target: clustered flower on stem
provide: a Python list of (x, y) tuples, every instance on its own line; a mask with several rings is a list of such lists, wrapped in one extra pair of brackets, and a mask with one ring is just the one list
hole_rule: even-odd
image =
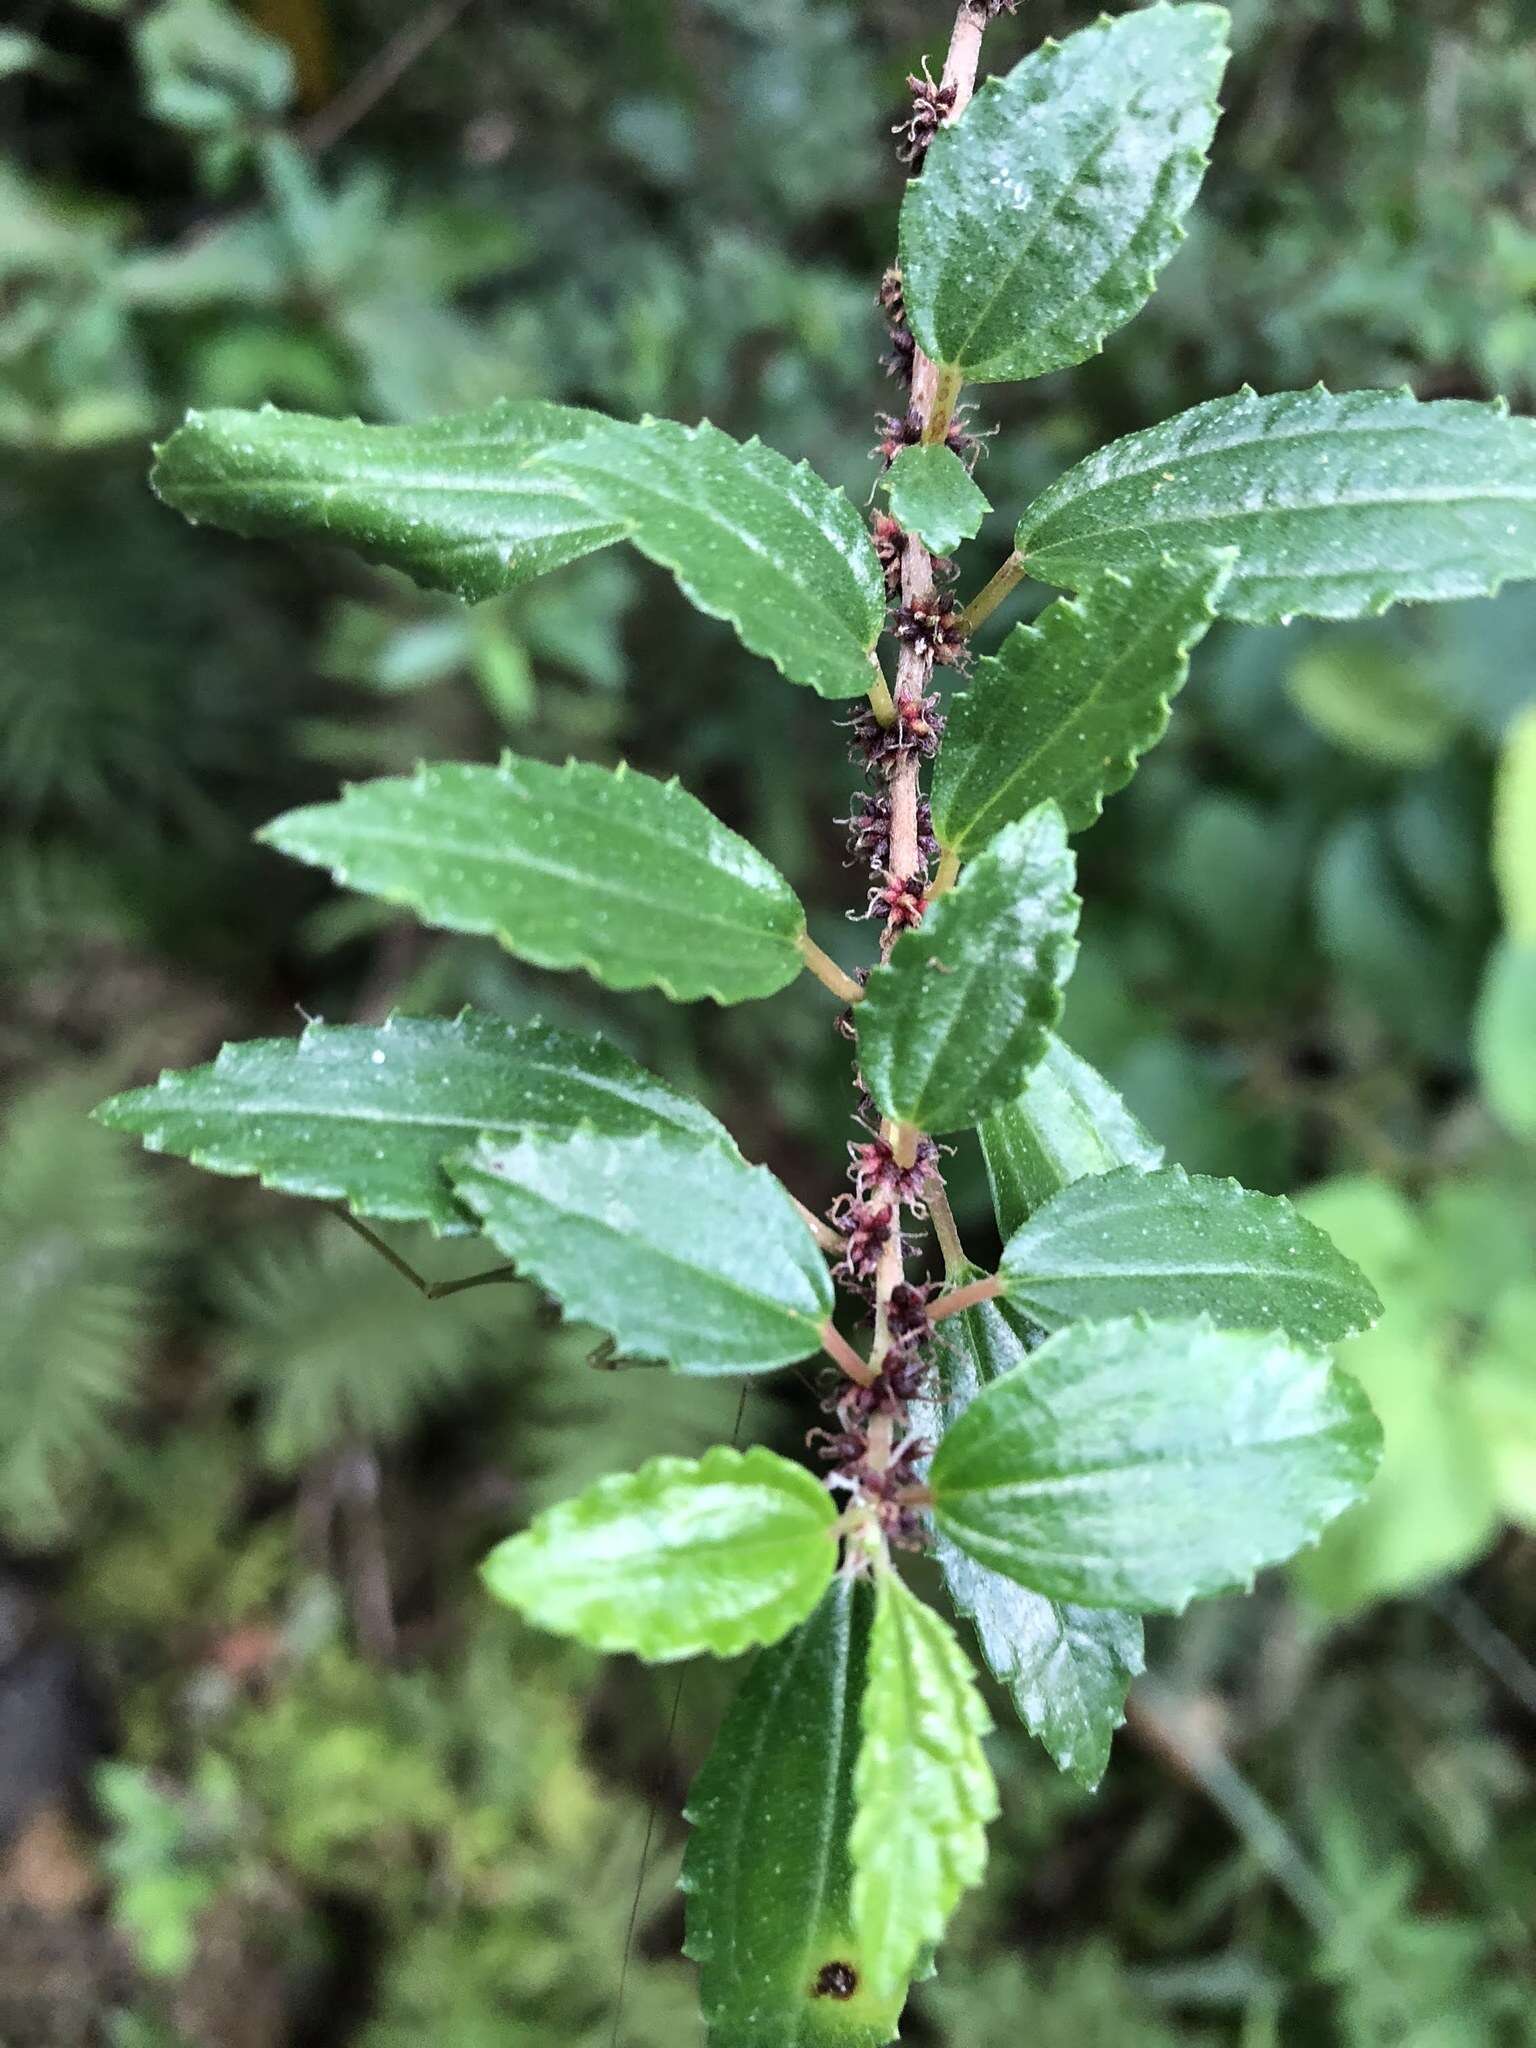
[[(875, 1342), (869, 1381), (840, 1379), (821, 1404), (836, 1426), (810, 1432), (832, 1470), (827, 1483), (850, 1494), (890, 1542), (910, 1546), (923, 1542), (921, 1469), (932, 1448), (910, 1422), (910, 1405), (923, 1394), (931, 1363), (930, 1285), (911, 1283), (904, 1270), (903, 1213), (922, 1219), (930, 1186), (938, 1190), (938, 1149), (930, 1137), (885, 1125), (856, 1072), (862, 1135), (850, 1143), (849, 1186), (827, 1213), (841, 1246), (833, 1274), (872, 1314)], [(929, 687), (937, 666), (964, 668), (967, 655), (950, 563), (936, 557), (886, 513), (875, 512), (870, 523), (900, 654), (895, 696), (859, 709), (850, 720), (851, 756), (867, 779), (843, 820), (852, 856), (870, 869), (865, 915), (881, 920), (883, 957), (901, 933), (920, 924), (928, 908), (931, 870), (939, 851), (919, 769), (936, 755), (945, 727), (939, 696)], [(885, 370), (912, 393), (904, 412), (877, 415), (877, 455), (887, 467), (903, 449), (941, 436), (933, 374), (908, 327), (900, 271), (886, 272), (877, 295), (891, 335)], [(897, 129), (902, 159), (918, 169), (934, 133), (969, 95), (948, 81), (935, 86), (925, 62), (922, 76), (909, 79), (914, 106)], [(942, 420), (942, 440), (971, 466), (982, 448), (961, 408)], [(961, 15), (976, 24), (1001, 10), (1009, 0), (963, 0)], [(857, 1038), (849, 1011), (838, 1022), (847, 1037)]]

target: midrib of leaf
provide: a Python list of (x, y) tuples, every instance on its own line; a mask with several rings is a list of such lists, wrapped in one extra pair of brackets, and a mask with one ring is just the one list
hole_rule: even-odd
[[(697, 1265), (680, 1253), (649, 1246), (650, 1250), (668, 1264), (707, 1279), (716, 1287), (736, 1295), (760, 1309), (766, 1307), (797, 1321), (813, 1332), (820, 1330), (820, 1323), (807, 1312), (766, 1294), (754, 1292), (748, 1284), (721, 1273), (718, 1268)], [(506, 1182), (520, 1195), (539, 1204), (554, 1217), (574, 1217), (601, 1231), (621, 1246), (633, 1246), (633, 1240), (584, 1210), (560, 1203), (542, 1191), (534, 1191), (519, 1183)], [(493, 1170), (477, 1163), (476, 1170), (496, 1179)]]
[[(985, 325), (1005, 291), (1009, 289), (1028, 256), (1034, 251), (1046, 229), (1052, 225), (1075, 187), (1084, 167), (1120, 124), (1121, 112), (1117, 109), (1096, 128), (1091, 147), (1085, 150), (1073, 165), (1070, 179), (1064, 179), (1053, 201), (1039, 217), (1035, 231), (1018, 251), (1010, 265), (1006, 266), (993, 292), (973, 322), (956, 354), (964, 362), (966, 349)], [(1113, 263), (1106, 265), (1067, 305), (1077, 305), (1101, 280)]]
[[(655, 900), (607, 877), (593, 877), (524, 852), (514, 858), (486, 848), (479, 842), (469, 846), (445, 835), (429, 840), (400, 829), (360, 825), (354, 812), (350, 829), (364, 842), (463, 858), (513, 872), (523, 869), (572, 884), (594, 894), (608, 893), (628, 905), (637, 904), (650, 911)], [(681, 914), (698, 923), (709, 924), (762, 941), (781, 944), (787, 953), (795, 950), (792, 939), (715, 913), (684, 905)], [(710, 877), (718, 876), (720, 870), (690, 848), (675, 845), (670, 849), (692, 862)], [(604, 819), (605, 830), (615, 837), (625, 831), (645, 839), (643, 829)], [(668, 907), (675, 915), (680, 907), (672, 898)]]

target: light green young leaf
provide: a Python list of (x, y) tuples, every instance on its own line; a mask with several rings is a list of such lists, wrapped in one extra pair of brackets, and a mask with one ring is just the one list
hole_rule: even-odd
[(1227, 58), (1228, 13), (1218, 6), (1158, 4), (1041, 47), (1005, 76), (985, 82), (961, 118), (940, 130), (903, 201), (900, 232), (901, 278), (911, 327), (927, 354), (977, 383), (1027, 378), (1083, 361), (1139, 311), (1184, 235), (1182, 221), (1199, 189), (1218, 112), (1216, 97)]
[(978, 1396), (947, 1433), (930, 1470), (936, 1526), (982, 1563), (1038, 1592), (1081, 1605), (1180, 1611), (1190, 1600), (1247, 1583), (1258, 1569), (1288, 1557), (1363, 1493), (1379, 1457), (1380, 1431), (1362, 1390), (1322, 1354), (1255, 1332), (1218, 1332), (1208, 1320), (1159, 1323), (1138, 1318), (1067, 1328)]
[[(1029, 1590), (974, 1559), (942, 1532), (935, 1532), (935, 1557), (953, 1603), (973, 1623), (987, 1666), (1009, 1692), (1026, 1727), (1039, 1738), (1058, 1766), (1091, 1790), (1107, 1767), (1114, 1730), (1122, 1724), (1129, 1682), (1145, 1668), (1141, 1617), (1115, 1610), (1080, 1607)], [(1026, 1347), (997, 1304), (986, 1302), (937, 1324), (934, 1341), (934, 1398), (913, 1410), (918, 1432), (937, 1443), (983, 1389), (1026, 1360)]]
[(1106, 1321), (1138, 1312), (1175, 1322), (1206, 1314), (1223, 1329), (1280, 1330), (1300, 1344), (1329, 1344), (1370, 1326), (1382, 1307), (1366, 1276), (1286, 1200), (1243, 1189), (1234, 1181), (1187, 1174), (1177, 1166), (1147, 1172), (1128, 1167), (1078, 1180), (1043, 1204), (1007, 1241), (1001, 1267), (1007, 1298), (1048, 1330), (1081, 1320)]
[(1144, 1129), (1117, 1092), (1097, 1071), (1053, 1034), (1042, 1059), (1030, 1074), (1021, 1095), (988, 1117), (978, 1128), (998, 1226), (1006, 1241), (1044, 1201), (1079, 1179), (1125, 1166), (1147, 1171), (1163, 1164), (1163, 1150)]
[(1493, 865), (1507, 931), (1518, 946), (1536, 949), (1536, 706), (1531, 706), (1509, 727), (1495, 780), (1493, 819)]
[(1060, 811), (1048, 802), (1000, 832), (966, 869), (955, 888), (936, 902), (921, 925), (898, 939), (888, 964), (873, 969), (857, 1013), (860, 1068), (870, 1093), (884, 1114), (932, 1132), (965, 1128), (1016, 1096), (1031, 1067), (1043, 1056), (1076, 955), (1077, 898), (1072, 892), (1075, 869)]
[(1333, 394), (1319, 388), (1264, 397), (1247, 390), (1200, 406), (1101, 449), (1069, 471), (1028, 508), (1016, 541), (1032, 575), (1078, 589), (1112, 566), (1124, 572), (1165, 555), (1236, 546), (1239, 559), (1219, 601), (1222, 615), (1255, 623), (1280, 623), (1297, 613), (1339, 619), (1379, 613), (1395, 602), (1441, 600), (1490, 594), (1509, 578), (1536, 576), (1536, 421), (1510, 416), (1504, 406), (1446, 399), (1422, 404), (1406, 391)]
[(448, 930), (495, 937), (516, 956), (550, 969), (579, 967), (618, 990), (654, 986), (680, 1002), (709, 996), (724, 1004), (769, 995), (796, 978), (805, 913), (786, 881), (769, 862), (677, 783), (570, 760), (561, 768), (508, 755), (496, 768), (478, 764), (425, 765), (413, 776), (346, 787), (340, 801), (287, 812), (258, 836), (294, 857), (329, 869), (341, 884), (410, 907), (424, 922)]
[(496, 1545), (481, 1569), (491, 1593), (540, 1627), (607, 1652), (628, 1651), (653, 1662), (668, 1662), (705, 1653), (729, 1658), (756, 1644), (774, 1642), (807, 1616), (824, 1594), (837, 1564), (836, 1509), (824, 1487), (809, 1472), (759, 1445), (742, 1453), (719, 1445), (699, 1460), (660, 1456), (633, 1473), (610, 1475), (539, 1516), (529, 1529)]
[(996, 1786), (981, 1743), (991, 1724), (968, 1660), (948, 1625), (888, 1569), (879, 1575), (862, 1716), (863, 1739), (855, 1774), (856, 1812), (851, 1836), (853, 1921), (875, 1995), (893, 1995), (909, 1981), (922, 1950), (938, 1942), (961, 1893), (979, 1883), (986, 1863), (985, 1828), (998, 1812)]
[(763, 1166), (750, 1166), (708, 1136), (659, 1129), (643, 1135), (615, 1137), (584, 1129), (564, 1137), (530, 1134), (510, 1142), (488, 1138), (446, 1163), (453, 1184), (497, 1247), (562, 1303), (568, 1315), (608, 1331), (626, 1355), (665, 1361), (680, 1371), (703, 1374), (764, 1371), (802, 1359), (820, 1348), (820, 1331), (834, 1304), (824, 1258), (786, 1191)]
[(1536, 943), (1521, 945), (1503, 937), (1492, 948), (1473, 1019), (1472, 1051), (1479, 1084), (1490, 1109), (1507, 1131), (1520, 1139), (1536, 1140)]
[(402, 425), (374, 425), (275, 410), (194, 412), (159, 450), (151, 480), (160, 497), (195, 523), (209, 523), (245, 536), (345, 542), (371, 561), (399, 569), (424, 587), (446, 590), (471, 601), (485, 599), (622, 538), (623, 524), (600, 516), (532, 463), (542, 450), (606, 424), (596, 412), (531, 399), (500, 401), (480, 412)]
[(755, 1658), (688, 1799), (687, 1816), (693, 1827), (680, 1881), (687, 1898), (685, 1952), (700, 1964), (702, 2002), (711, 2048), (881, 2048), (894, 2038), (907, 1986), (876, 1995), (851, 1921), (853, 1789), (874, 1597), (871, 1582), (839, 1577), (802, 1627)]
[(938, 443), (902, 447), (881, 480), (888, 497), (891, 515), (907, 534), (919, 536), (933, 552), (946, 556), (964, 540), (976, 536), (991, 506), (964, 463), (948, 446)]
[(966, 858), (1047, 797), (1060, 805), (1069, 831), (1081, 831), (1100, 816), (1103, 798), (1128, 784), (1143, 753), (1160, 740), (1169, 722), (1171, 699), (1187, 678), (1190, 653), (1215, 617), (1215, 605), (1234, 558), (1230, 552), (1182, 564), (1166, 559), (1144, 565), (1126, 576), (1107, 570), (1080, 599), (1062, 599), (1048, 607), (1036, 624), (1015, 626), (997, 654), (978, 663), (973, 682), (953, 702), (946, 739), (935, 766), (932, 799), (935, 831), (945, 849)]
[(155, 1085), (118, 1095), (95, 1110), (99, 1122), (140, 1136), (149, 1150), (174, 1154), (212, 1172), (258, 1176), (265, 1187), (347, 1205), (357, 1216), (429, 1223), (440, 1235), (468, 1233), (478, 1227), (453, 1195), (441, 1161), (480, 1134), (565, 1133), (586, 1122), (612, 1136), (670, 1127), (730, 1145), (729, 1136), (701, 1106), (667, 1086), (601, 1039), (466, 1010), (454, 1020), (392, 1017), (381, 1026), (311, 1024), (299, 1038), (226, 1044), (212, 1065), (163, 1073)]
[(849, 500), (802, 463), (796, 465), (755, 439), (741, 444), (707, 422), (691, 429), (665, 420), (647, 420), (637, 427), (616, 423), (541, 456), (537, 470), (580, 498), (595, 521), (616, 522), (639, 550), (671, 571), (697, 608), (732, 623), (745, 646), (773, 662), (787, 678), (834, 700), (864, 695), (872, 679), (871, 654), (884, 623), (886, 601), (883, 574), (864, 525)]

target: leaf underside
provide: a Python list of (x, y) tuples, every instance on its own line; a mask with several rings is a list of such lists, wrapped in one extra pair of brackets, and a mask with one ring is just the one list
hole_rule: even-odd
[(1071, 891), (1075, 872), (1061, 813), (1046, 803), (1002, 831), (929, 911), (922, 925), (901, 935), (887, 964), (873, 969), (857, 1013), (860, 1066), (868, 1090), (884, 1114), (932, 1132), (964, 1129), (1014, 1097), (1045, 1049), (1076, 954), (1075, 932), (1079, 901)]
[(758, 1445), (744, 1453), (719, 1445), (699, 1460), (658, 1457), (636, 1472), (611, 1475), (539, 1516), (529, 1529), (497, 1545), (481, 1568), (489, 1590), (538, 1626), (602, 1651), (629, 1651), (652, 1662), (665, 1662), (707, 1653), (726, 1658), (777, 1639), (808, 1616), (825, 1591), (836, 1564), (835, 1507), (812, 1474)]
[(1009, 1300), (1051, 1331), (1082, 1319), (1106, 1321), (1138, 1312), (1176, 1322), (1207, 1313), (1223, 1329), (1281, 1330), (1300, 1344), (1329, 1344), (1364, 1329), (1380, 1314), (1381, 1304), (1365, 1275), (1287, 1201), (1242, 1188), (1234, 1181), (1187, 1174), (1176, 1166), (1148, 1172), (1127, 1168), (1082, 1179), (1047, 1201), (1006, 1243), (1001, 1267)]
[(971, 685), (954, 699), (944, 744), (936, 761), (932, 797), (934, 827), (942, 846), (963, 857), (986, 845), (996, 832), (1048, 798), (1060, 806), (1070, 832), (1080, 831), (1099, 818), (1104, 798), (1128, 784), (1142, 755), (1164, 735), (1172, 699), (1187, 678), (1190, 654), (1215, 617), (1215, 604), (1234, 558), (1229, 553), (1180, 564), (1166, 558), (1123, 575), (1108, 570), (1078, 599), (1057, 599), (1034, 624), (1014, 627), (997, 654), (979, 662)]
[(453, 1185), (498, 1247), (561, 1302), (568, 1315), (608, 1331), (626, 1355), (664, 1361), (680, 1371), (703, 1374), (764, 1371), (802, 1359), (820, 1348), (820, 1330), (834, 1304), (824, 1258), (787, 1193), (765, 1168), (750, 1166), (709, 1138), (659, 1129), (641, 1136), (611, 1137), (586, 1129), (559, 1139), (531, 1134), (510, 1142), (488, 1138), (447, 1162)]
[(454, 1196), (441, 1162), (482, 1133), (567, 1132), (586, 1122), (614, 1136), (667, 1126), (730, 1146), (730, 1137), (700, 1105), (661, 1082), (604, 1040), (532, 1023), (517, 1024), (468, 1009), (452, 1020), (393, 1017), (380, 1026), (311, 1024), (297, 1039), (228, 1043), (211, 1065), (163, 1073), (156, 1084), (113, 1097), (95, 1112), (101, 1123), (138, 1135), (151, 1151), (171, 1153), (218, 1174), (258, 1176), (264, 1186), (289, 1194), (345, 1203), (358, 1217), (425, 1222), (441, 1235), (472, 1233), (478, 1226)]
[(800, 1629), (757, 1655), (690, 1793), (686, 1815), (692, 1826), (680, 1884), (686, 1895), (686, 1953), (700, 1965), (702, 2002), (711, 2048), (881, 2048), (894, 2038), (906, 1987), (876, 1996), (851, 1921), (853, 1792), (874, 1594), (870, 1581), (838, 1578)]
[(1028, 508), (1016, 542), (1033, 576), (1078, 589), (1112, 566), (1124, 573), (1164, 555), (1236, 547), (1239, 557), (1219, 601), (1223, 616), (1255, 623), (1281, 623), (1296, 614), (1340, 619), (1377, 614), (1398, 601), (1432, 601), (1492, 594), (1508, 579), (1536, 575), (1536, 422), (1510, 416), (1502, 405), (1448, 399), (1422, 403), (1407, 392), (1367, 391), (1335, 396), (1321, 388), (1261, 397), (1250, 391), (1211, 401), (1099, 450), (1064, 475)]
[(1146, 1171), (1162, 1165), (1163, 1152), (1131, 1112), (1117, 1091), (1090, 1065), (1053, 1034), (1039, 1064), (1032, 1070), (1020, 1095), (989, 1116), (978, 1128), (999, 1232), (1006, 1241), (1043, 1202), (1081, 1178), (1126, 1166)]
[(871, 653), (884, 623), (886, 599), (882, 572), (867, 531), (850, 501), (803, 464), (795, 465), (756, 439), (742, 444), (707, 422), (693, 428), (650, 418), (637, 427), (613, 422), (579, 442), (567, 442), (540, 459), (539, 471), (582, 499), (595, 521), (617, 523), (638, 550), (671, 571), (697, 608), (731, 622), (746, 647), (772, 661), (787, 678), (834, 699), (863, 695), (872, 680)]
[(657, 987), (675, 1000), (740, 1001), (772, 994), (800, 973), (804, 914), (790, 886), (768, 861), (678, 784), (570, 760), (562, 768), (507, 755), (499, 765), (425, 765), (411, 778), (390, 778), (348, 787), (339, 801), (289, 812), (264, 828), (261, 838), (297, 859), (329, 869), (340, 884), (410, 907), (425, 922), (447, 930), (495, 937), (510, 953), (545, 968), (581, 968), (616, 990)]
[(978, 1561), (1038, 1592), (1086, 1606), (1181, 1611), (1191, 1600), (1247, 1584), (1258, 1569), (1289, 1557), (1361, 1495), (1377, 1467), (1381, 1432), (1363, 1392), (1326, 1357), (1269, 1334), (1218, 1331), (1210, 1322), (1156, 1323), (1139, 1318), (1071, 1326), (981, 1393), (948, 1431), (931, 1467), (935, 1525)]
[(482, 411), (404, 425), (373, 425), (276, 410), (193, 412), (160, 449), (151, 480), (160, 497), (195, 524), (207, 522), (245, 536), (347, 543), (370, 561), (401, 570), (423, 587), (448, 591), (471, 601), (485, 599), (619, 540), (625, 530), (617, 520), (601, 517), (532, 463), (542, 451), (605, 424), (601, 414), (539, 400), (502, 400)]
[(911, 329), (929, 356), (979, 382), (1029, 378), (1082, 361), (1139, 311), (1184, 235), (1182, 221), (1199, 189), (1218, 112), (1216, 97), (1227, 56), (1225, 9), (1205, 5), (1153, 6), (1113, 22), (1104, 21), (1027, 55), (1007, 76), (986, 80), (960, 119), (940, 129), (903, 201), (900, 235), (902, 281)]

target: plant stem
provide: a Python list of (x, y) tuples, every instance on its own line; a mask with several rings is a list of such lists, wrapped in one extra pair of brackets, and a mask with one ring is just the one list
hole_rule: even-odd
[(830, 1319), (821, 1326), (820, 1336), (822, 1347), (849, 1379), (862, 1386), (871, 1386), (878, 1375), (842, 1335)]
[(862, 1001), (865, 992), (861, 984), (848, 975), (806, 934), (802, 934), (798, 942), (798, 947), (808, 970), (844, 1003), (854, 1004)]
[(811, 1232), (821, 1250), (830, 1256), (840, 1257), (844, 1248), (842, 1239), (827, 1223), (796, 1198), (791, 1196), (796, 1210)]
[(994, 1274), (976, 1280), (942, 1295), (934, 1302), (929, 1312), (930, 1321), (936, 1323), (950, 1316), (997, 1297), (1003, 1292), (1004, 1283), (1001, 1275)]
[(925, 445), (942, 443), (947, 435), (962, 384), (962, 375), (959, 370), (945, 367), (936, 372), (933, 390), (933, 396), (923, 430), (922, 439)]
[(958, 854), (946, 849), (941, 855), (940, 864), (929, 891), (930, 900), (942, 895), (953, 887), (958, 876), (960, 864)]
[(969, 637), (1024, 578), (1026, 571), (1023, 558), (1014, 550), (989, 581), (961, 612), (958, 623), (961, 632)]
[(896, 721), (896, 711), (894, 701), (883, 673), (876, 664), (875, 679), (869, 686), (867, 693), (871, 707), (877, 722), (883, 729), (889, 729)]
[(935, 1170), (928, 1175), (923, 1193), (948, 1276), (967, 1270), (969, 1266), (958, 1232), (946, 1185), (941, 1175)]

